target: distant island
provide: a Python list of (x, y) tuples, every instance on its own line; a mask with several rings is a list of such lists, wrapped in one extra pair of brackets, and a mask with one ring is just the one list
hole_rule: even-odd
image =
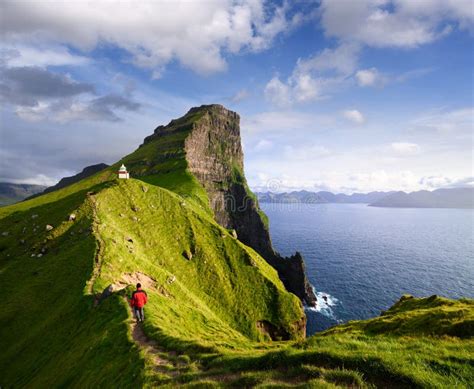
[(432, 191), (425, 190), (407, 193), (402, 191), (394, 192), (396, 191), (382, 192), (378, 191), (367, 193), (354, 193), (350, 195), (340, 193), (336, 194), (326, 191), (313, 192), (304, 190), (281, 193), (265, 192), (257, 192), (258, 200), (262, 203), (299, 203), (310, 204), (333, 203), (360, 203), (375, 207), (421, 208), (474, 208), (474, 188), (451, 188), (449, 189), (439, 189)]

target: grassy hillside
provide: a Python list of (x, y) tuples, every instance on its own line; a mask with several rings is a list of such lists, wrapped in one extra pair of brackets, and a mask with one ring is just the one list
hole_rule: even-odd
[[(302, 332), (305, 322), (304, 313), (299, 299), (285, 290), (275, 270), (260, 256), (215, 222), (206, 192), (187, 168), (182, 146), (194, 116), (190, 115), (172, 123), (168, 132), (152, 138), (136, 151), (109, 168), (63, 189), (14, 205), (0, 208), (0, 295), (2, 302), (0, 313), (0, 387), (7, 387), (196, 387), (299, 387), (303, 388), (366, 387), (473, 387), (474, 377), (473, 300), (452, 301), (436, 297), (421, 299), (406, 297), (378, 318), (341, 325), (305, 340)], [(137, 280), (142, 282), (150, 297), (144, 326), (134, 326), (127, 300)], [(133, 179), (117, 181), (115, 171), (122, 162), (131, 170)]]
[[(420, 387), (469, 387), (474, 380), (473, 300), (453, 301), (436, 297), (424, 299), (404, 298), (379, 318), (341, 325), (303, 341), (272, 342), (254, 326), (257, 320), (266, 320), (291, 330), (301, 313), (298, 299), (284, 291), (275, 271), (252, 250), (242, 244), (214, 222), (211, 214), (199, 202), (138, 180), (111, 181), (101, 174), (80, 185), (1, 210), (0, 230), (10, 232), (1, 238), (0, 287), (3, 308), (0, 314), (0, 336), (3, 351), (0, 355), (0, 382), (2, 386), (48, 387), (65, 386), (133, 386), (178, 385), (208, 387), (333, 387), (337, 386)], [(151, 297), (143, 330), (149, 339), (156, 341), (168, 362), (160, 369), (156, 369), (156, 356), (133, 342), (129, 308), (124, 297), (129, 291), (134, 275), (144, 273), (152, 279), (147, 289)], [(97, 304), (96, 296), (112, 283), (116, 291)], [(67, 220), (71, 212), (77, 216), (74, 221)], [(46, 231), (47, 223), (55, 228)]]

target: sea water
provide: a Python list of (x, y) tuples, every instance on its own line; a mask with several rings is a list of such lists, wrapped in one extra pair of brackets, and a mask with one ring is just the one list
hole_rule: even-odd
[(377, 316), (392, 305), (405, 293), (420, 297), (436, 294), (451, 298), (474, 297), (474, 209), (413, 209), (369, 207), (365, 204), (260, 204), (270, 219), (270, 231), (274, 247), (283, 255), (288, 256), (299, 250), (305, 259), (308, 276), (317, 294), (318, 304), (316, 308), (307, 309), (308, 325), (308, 334), (323, 330), (338, 323)]

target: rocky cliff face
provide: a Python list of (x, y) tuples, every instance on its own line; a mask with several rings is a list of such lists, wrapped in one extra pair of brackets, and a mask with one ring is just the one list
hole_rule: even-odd
[(184, 137), (184, 152), (189, 171), (194, 175), (205, 189), (209, 198), (210, 206), (214, 213), (216, 221), (226, 228), (235, 230), (239, 240), (251, 247), (266, 259), (278, 272), (287, 289), (311, 306), (316, 305), (316, 299), (305, 273), (303, 259), (299, 253), (289, 258), (284, 258), (274, 251), (269, 234), (266, 216), (258, 207), (258, 201), (248, 187), (244, 176), (243, 153), (241, 146), (240, 129), (240, 118), (238, 114), (220, 105), (205, 105), (191, 109), (183, 118), (171, 121), (167, 126), (159, 126), (153, 135), (145, 139), (145, 144), (150, 142), (171, 132), (186, 133)]

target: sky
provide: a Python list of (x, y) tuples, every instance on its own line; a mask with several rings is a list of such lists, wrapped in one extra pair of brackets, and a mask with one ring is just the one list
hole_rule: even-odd
[(74, 174), (89, 165), (102, 162), (111, 164), (132, 151), (158, 126), (185, 114), (191, 107), (218, 102), (240, 114), (246, 176), (252, 189), (260, 191), (323, 190), (348, 193), (381, 190), (414, 190), (473, 186), (474, 82), (474, 13), (472, 0), (361, 0), (281, 1), (248, 0), (192, 1), (47, 1), (0, 0), (0, 181), (52, 185), (62, 177)]

